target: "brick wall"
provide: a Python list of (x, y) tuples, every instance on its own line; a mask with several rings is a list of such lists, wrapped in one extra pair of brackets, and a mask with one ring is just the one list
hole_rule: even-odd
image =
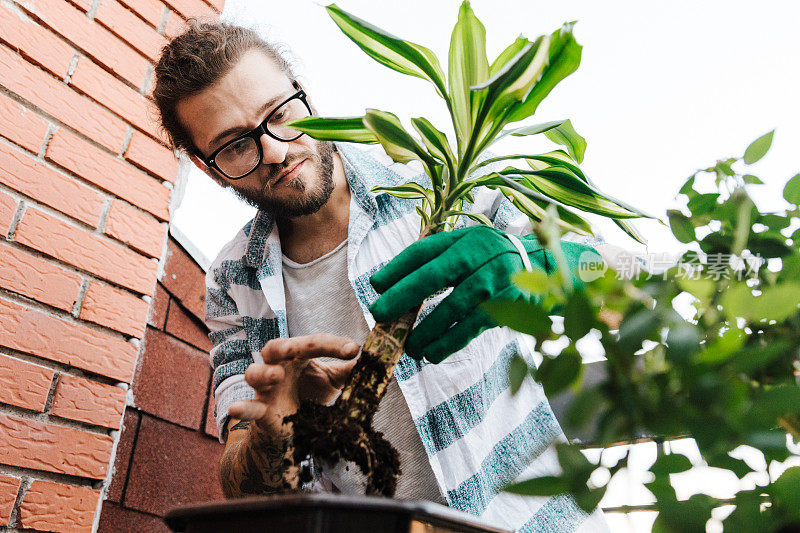
[(169, 531), (160, 519), (167, 510), (181, 504), (222, 499), (217, 474), (222, 445), (218, 443), (210, 391), (211, 377), (207, 354), (211, 346), (202, 320), (204, 305), (204, 273), (176, 241), (170, 238), (163, 277), (157, 286), (144, 338), (144, 347), (132, 386), (135, 406), (127, 408), (114, 466), (114, 472), (100, 516), (99, 532)]
[[(180, 264), (173, 279), (156, 280), (164, 264), (175, 245), (167, 245), (170, 197), (178, 172), (176, 159), (160, 137), (145, 97), (152, 81), (152, 65), (167, 37), (180, 31), (187, 16), (217, 17), (225, 0), (1, 0), (0, 5), (0, 327), (0, 527), (46, 531), (91, 531), (98, 525), (98, 511), (108, 490), (116, 450), (133, 457), (127, 486), (106, 507), (108, 513), (134, 510), (157, 514), (181, 497), (150, 492), (135, 480), (153, 476), (160, 470), (175, 470), (183, 482), (195, 478), (194, 463), (161, 454), (165, 441), (189, 457), (201, 448), (211, 456), (219, 450), (211, 438), (202, 434), (208, 390), (208, 370), (196, 318), (201, 304), (195, 288), (177, 284), (185, 267), (197, 284), (197, 265)], [(164, 325), (145, 327), (151, 304), (162, 306), (168, 292), (168, 311)], [(185, 376), (159, 374), (167, 358), (184, 366)], [(184, 386), (176, 404), (160, 396)], [(125, 431), (119, 431), (127, 402), (140, 407), (124, 413)], [(179, 483), (159, 487), (178, 491)]]

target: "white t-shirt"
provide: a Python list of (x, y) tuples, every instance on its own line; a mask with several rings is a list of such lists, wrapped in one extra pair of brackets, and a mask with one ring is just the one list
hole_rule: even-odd
[[(298, 336), (322, 332), (347, 337), (362, 345), (370, 331), (347, 275), (347, 239), (333, 250), (308, 263), (299, 264), (283, 256), (283, 278), (286, 300), (286, 309), (289, 336)], [(385, 438), (399, 451), (402, 473), (399, 478), (395, 498), (403, 499), (426, 500), (445, 504), (409, 410), (396, 380), (392, 377), (373, 420), (375, 429), (384, 433)], [(334, 481), (343, 493), (364, 494), (358, 469), (352, 466)]]

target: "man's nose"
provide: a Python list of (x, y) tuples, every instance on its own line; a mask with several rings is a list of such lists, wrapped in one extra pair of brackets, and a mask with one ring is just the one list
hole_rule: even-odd
[(275, 139), (266, 134), (262, 134), (259, 139), (263, 151), (262, 164), (282, 164), (285, 160), (289, 143)]

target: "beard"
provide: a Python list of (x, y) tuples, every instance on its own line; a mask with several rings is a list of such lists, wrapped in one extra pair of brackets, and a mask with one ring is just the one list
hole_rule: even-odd
[[(263, 190), (235, 189), (229, 184), (225, 184), (239, 198), (246, 203), (259, 210), (268, 212), (277, 218), (292, 218), (312, 214), (316, 212), (327, 203), (334, 189), (333, 174), (333, 157), (334, 147), (331, 141), (317, 141), (315, 151), (306, 151), (279, 165), (269, 165), (267, 183)], [(273, 186), (278, 174), (303, 159), (307, 159), (307, 163), (312, 163), (305, 170), (310, 178), (308, 183), (299, 175), (287, 182), (282, 183), (282, 187), (292, 189), (300, 193), (297, 198), (282, 199), (275, 196)]]

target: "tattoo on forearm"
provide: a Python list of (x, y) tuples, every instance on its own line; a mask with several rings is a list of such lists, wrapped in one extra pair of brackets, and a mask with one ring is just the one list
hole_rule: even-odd
[[(284, 478), (286, 467), (284, 459), (287, 449), (287, 442), (279, 439), (262, 441), (255, 443), (249, 438), (244, 438), (225, 451), (220, 464), (220, 478), (223, 491), (227, 498), (243, 497), (249, 495), (261, 495), (283, 491), (288, 488)], [(231, 428), (236, 429), (241, 422)]]
[(249, 420), (240, 420), (240, 421), (230, 428), (229, 432), (232, 431), (242, 429), (248, 429), (251, 425), (252, 422)]

